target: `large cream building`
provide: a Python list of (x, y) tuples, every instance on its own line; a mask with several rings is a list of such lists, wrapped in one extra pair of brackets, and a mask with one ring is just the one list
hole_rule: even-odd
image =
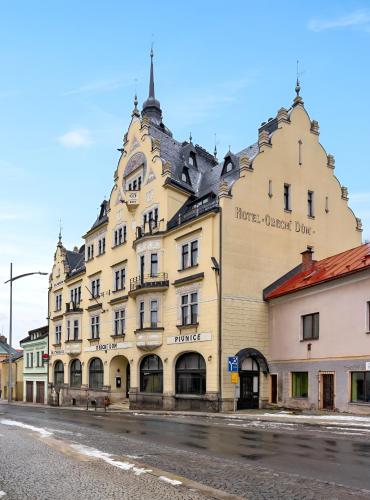
[[(235, 393), (239, 408), (262, 406), (269, 401), (270, 388), (268, 330), (268, 307), (263, 299), (262, 290), (297, 263), (297, 254), (312, 246), (318, 259), (361, 244), (361, 222), (348, 207), (348, 192), (334, 175), (334, 157), (326, 153), (319, 141), (319, 124), (309, 117), (302, 100), (298, 81), (293, 106), (282, 109), (258, 129), (258, 142), (237, 153), (228, 152), (222, 161), (191, 141), (178, 142), (164, 123), (159, 101), (155, 97), (152, 57), (150, 75), (149, 96), (139, 114), (136, 98), (129, 129), (125, 135), (110, 197), (102, 203), (99, 216), (84, 236), (85, 244), (79, 249), (67, 250), (59, 240), (50, 281), (50, 363), (49, 370), (50, 394), (63, 405), (85, 404), (87, 398), (100, 404), (106, 395), (112, 400), (129, 399), (131, 408), (202, 409), (215, 411), (232, 408)], [(227, 356), (239, 356), (240, 388), (235, 392), (228, 373)]]

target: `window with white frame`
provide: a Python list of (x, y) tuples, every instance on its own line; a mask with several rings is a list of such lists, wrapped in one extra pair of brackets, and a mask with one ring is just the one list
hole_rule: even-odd
[(63, 294), (59, 293), (55, 295), (55, 309), (56, 311), (60, 311), (62, 307), (62, 295)]
[(144, 328), (145, 314), (145, 303), (143, 300), (139, 302), (139, 329), (143, 329)]
[(100, 316), (98, 315), (93, 315), (95, 316), (91, 316), (90, 324), (91, 328), (91, 339), (98, 339), (100, 334)]
[(151, 328), (157, 328), (158, 324), (158, 300), (156, 299), (154, 299), (150, 301), (150, 324)]
[(113, 239), (113, 246), (118, 246), (126, 242), (127, 240), (127, 225), (123, 225), (118, 227), (114, 230)]
[(79, 338), (79, 321), (78, 319), (74, 319), (73, 322), (73, 340), (78, 340)]
[(59, 324), (55, 326), (55, 342), (56, 344), (60, 344), (61, 342), (62, 328), (61, 324)]
[(78, 305), (81, 301), (81, 286), (78, 286), (71, 289), (70, 290), (70, 300), (73, 304)]
[(143, 214), (143, 222), (144, 232), (149, 229), (150, 230), (157, 227), (158, 223), (159, 214), (158, 209), (158, 207), (154, 207)]
[(98, 255), (101, 255), (105, 253), (105, 249), (106, 243), (105, 237), (103, 237), (98, 240)]
[(130, 191), (136, 191), (141, 190), (143, 174), (141, 171), (140, 173), (135, 176), (136, 177), (131, 177), (126, 183), (126, 189)]
[(195, 240), (181, 245), (181, 269), (183, 270), (187, 268), (192, 267), (198, 264), (198, 240)]
[(100, 278), (95, 278), (91, 280), (90, 289), (92, 299), (100, 296)]
[(117, 291), (122, 290), (125, 288), (126, 274), (126, 270), (124, 266), (122, 266), (122, 267), (114, 269), (114, 290)]
[(196, 324), (198, 321), (198, 291), (193, 292), (181, 295), (181, 317), (182, 325)]
[(114, 311), (114, 335), (117, 336), (121, 336), (125, 335), (125, 309), (123, 308)]
[(151, 277), (157, 277), (158, 273), (158, 254), (156, 253), (151, 253), (150, 258), (150, 273)]
[(94, 258), (94, 244), (89, 244), (86, 249), (86, 257), (87, 261), (88, 261)]

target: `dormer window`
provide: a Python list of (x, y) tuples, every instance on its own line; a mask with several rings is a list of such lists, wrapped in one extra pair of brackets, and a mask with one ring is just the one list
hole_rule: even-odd
[(233, 167), (233, 164), (231, 160), (229, 160), (231, 159), (227, 160), (224, 166), (223, 173), (224, 174), (226, 174), (232, 171)]
[(189, 184), (191, 184), (189, 175), (188, 168), (184, 167), (181, 176), (181, 180), (186, 183)]
[(194, 152), (190, 152), (189, 158), (188, 159), (188, 163), (190, 167), (198, 168), (197, 167), (197, 165), (196, 156)]

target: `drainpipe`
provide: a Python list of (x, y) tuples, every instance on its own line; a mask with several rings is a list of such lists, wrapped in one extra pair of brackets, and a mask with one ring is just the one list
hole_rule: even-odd
[(219, 396), (219, 411), (221, 410), (222, 400), (222, 275), (223, 271), (222, 258), (222, 239), (223, 235), (222, 230), (222, 208), (220, 205), (219, 210), (219, 265), (220, 269), (219, 274), (219, 286), (218, 309), (218, 374)]

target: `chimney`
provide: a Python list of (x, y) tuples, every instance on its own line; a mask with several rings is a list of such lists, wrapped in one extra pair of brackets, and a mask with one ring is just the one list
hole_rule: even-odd
[(3, 343), (7, 343), (7, 339), (4, 335), (0, 335), (0, 342)]
[(312, 266), (314, 261), (313, 261), (312, 257), (314, 252), (313, 251), (312, 247), (308, 246), (306, 250), (301, 253), (302, 257), (302, 264), (301, 269), (302, 271), (306, 271), (310, 269)]

